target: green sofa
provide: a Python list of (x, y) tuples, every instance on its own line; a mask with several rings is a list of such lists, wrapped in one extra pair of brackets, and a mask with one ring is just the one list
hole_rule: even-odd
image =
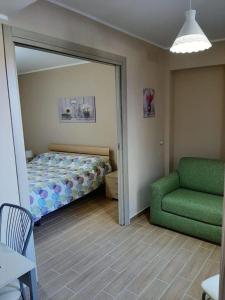
[(195, 158), (182, 158), (179, 163), (177, 171), (153, 183), (151, 189), (150, 220), (152, 224), (156, 224), (165, 227), (193, 236), (220, 244), (221, 240), (222, 213), (224, 186), (224, 163), (218, 160)]

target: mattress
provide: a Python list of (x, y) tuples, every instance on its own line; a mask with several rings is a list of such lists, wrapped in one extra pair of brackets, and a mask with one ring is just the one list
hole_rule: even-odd
[(111, 165), (106, 159), (99, 156), (84, 155), (65, 153), (47, 152), (39, 155), (27, 164), (29, 187), (29, 196), (31, 211), (34, 221), (40, 220), (43, 216), (48, 214), (71, 202), (84, 196), (98, 188), (104, 181), (104, 176), (111, 171)]

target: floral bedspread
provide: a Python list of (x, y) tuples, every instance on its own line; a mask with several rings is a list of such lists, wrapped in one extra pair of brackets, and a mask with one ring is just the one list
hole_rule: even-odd
[(31, 208), (31, 212), (35, 221), (38, 221), (43, 216), (89, 193), (99, 187), (103, 183), (105, 175), (111, 171), (111, 167), (109, 162), (98, 156), (82, 155), (63, 153), (48, 152), (39, 155), (27, 164), (29, 185), (29, 193)]

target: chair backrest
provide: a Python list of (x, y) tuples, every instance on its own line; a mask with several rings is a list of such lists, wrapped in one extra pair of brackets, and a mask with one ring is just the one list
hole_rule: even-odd
[(33, 220), (32, 215), (28, 210), (22, 207), (13, 204), (5, 203), (0, 206), (0, 241), (6, 244), (7, 246), (21, 254), (24, 255), (26, 254), (26, 250), (32, 233), (34, 224)]
[(211, 159), (197, 158), (185, 157), (180, 160), (178, 167), (178, 171), (180, 179), (180, 185), (181, 187), (197, 191), (209, 193), (219, 195), (223, 195), (224, 191), (224, 162), (219, 160)]

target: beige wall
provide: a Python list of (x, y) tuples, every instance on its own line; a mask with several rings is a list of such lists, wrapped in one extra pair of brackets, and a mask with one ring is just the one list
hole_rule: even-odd
[[(47, 151), (49, 144), (53, 142), (58, 143), (64, 143), (101, 146), (109, 146), (113, 156), (113, 164), (115, 168), (116, 156), (117, 135), (116, 116), (116, 100), (115, 77), (115, 67), (103, 64), (95, 63), (89, 63), (80, 65), (67, 67), (51, 70), (31, 73), (19, 76), (19, 82), (25, 141), (26, 148), (31, 149), (36, 153)], [(96, 104), (96, 123), (63, 123), (59, 121), (58, 105), (60, 97), (70, 97), (73, 96), (95, 96)]]
[(223, 41), (219, 42), (213, 43), (212, 47), (208, 50), (202, 52), (190, 54), (183, 55), (179, 54), (175, 54), (169, 53), (169, 69), (172, 70), (177, 70), (193, 68), (199, 67), (212, 66), (221, 65), (225, 64), (225, 41)]
[[(150, 205), (150, 198), (149, 191), (151, 182), (163, 175), (164, 171), (164, 147), (159, 145), (160, 139), (164, 138), (164, 87), (165, 81), (164, 74), (166, 57), (165, 56), (165, 51), (91, 20), (85, 17), (52, 4), (45, 1), (38, 1), (22, 11), (9, 22), (15, 26), (84, 45), (127, 57), (127, 90), (128, 108), (127, 112), (128, 116), (128, 154), (129, 184), (130, 218)], [(142, 94), (145, 87), (154, 87), (156, 91), (156, 118), (143, 119), (143, 113)]]
[[(183, 55), (179, 54), (173, 54), (167, 51), (167, 63), (165, 75), (165, 83), (166, 81), (165, 90), (165, 132), (165, 169), (167, 174), (173, 167), (173, 147), (174, 143), (173, 138), (173, 116), (174, 112), (173, 105), (173, 71), (177, 70), (182, 70), (198, 68), (205, 67), (221, 66), (225, 65), (225, 42), (216, 42), (218, 43), (213, 43), (213, 47), (206, 51), (192, 54), (187, 54)], [(223, 142), (225, 139), (225, 132), (222, 140)], [(225, 116), (222, 121), (225, 123)], [(222, 148), (225, 149), (225, 146)], [(222, 143), (225, 144), (225, 142)], [(225, 153), (224, 156), (225, 159)]]
[(224, 117), (225, 98), (224, 97), (224, 85), (225, 81), (224, 74), (224, 66), (219, 66), (215, 67), (210, 67), (189, 69), (173, 72), (173, 106), (174, 110), (173, 123), (173, 159), (175, 167), (182, 156), (190, 156), (212, 158), (216, 158), (221, 159), (225, 149), (223, 149)]

